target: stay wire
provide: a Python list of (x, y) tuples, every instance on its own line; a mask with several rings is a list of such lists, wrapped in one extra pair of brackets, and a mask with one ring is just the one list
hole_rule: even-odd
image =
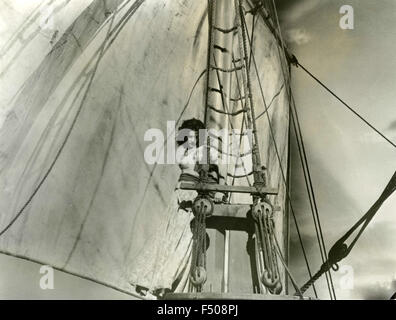
[[(291, 114), (295, 131), (299, 150), (300, 158), (303, 169), (307, 190), (309, 197), (314, 223), (316, 234), (318, 239), (319, 245), (322, 261), (323, 264), (328, 258), (328, 256), (323, 234), (318, 208), (315, 195), (309, 166), (303, 137), (300, 125), (296, 106), (293, 94), (291, 93), (292, 106), (291, 108), (295, 115)], [(334, 299), (336, 299), (336, 295), (332, 278), (331, 272), (329, 269), (328, 274), (328, 282), (329, 290), (331, 290), (330, 297), (333, 295)], [(299, 140), (297, 137), (299, 135)]]
[(334, 97), (353, 113), (356, 116), (374, 131), (379, 135), (392, 146), (396, 149), (396, 144), (383, 134), (380, 130), (375, 127), (367, 120), (361, 115), (342, 99), (333, 91), (326, 85), (314, 75), (306, 68), (293, 56), (293, 59), (292, 64), (293, 64), (299, 67), (303, 70), (318, 83)]
[[(302, 149), (304, 156), (305, 163), (308, 173), (309, 189), (311, 193), (308, 191), (311, 209), (315, 208), (315, 211), (312, 211), (313, 218), (321, 256), (322, 264), (324, 260), (324, 256), (327, 260), (327, 253), (323, 235), (320, 221), (319, 214), (316, 203), (315, 195), (313, 190), (312, 181), (310, 173), (303, 140), (296, 107), (290, 84), (290, 77), (289, 80), (289, 104), (291, 101), (294, 103), (289, 105), (292, 112), (293, 106), (296, 114), (296, 118), (298, 127), (295, 126), (299, 133), (300, 140), (302, 143)], [(280, 26), (279, 18), (277, 13), (277, 9), (274, 0), (272, 0), (272, 6), (276, 21), (282, 48), (286, 56), (288, 56), (284, 42)], [(331, 272), (325, 273), (325, 275), (330, 297), (332, 299), (334, 298), (336, 301), (336, 295), (332, 278)], [(286, 83), (285, 69), (284, 62), (280, 54), (278, 46), (278, 51), (284, 79)], [(304, 161), (302, 161), (303, 170), (305, 179), (306, 179), (304, 165)], [(301, 151), (299, 148), (300, 158), (301, 156)], [(296, 134), (296, 139), (298, 144), (298, 139)], [(308, 188), (307, 180), (305, 181)], [(293, 113), (291, 112), (293, 121)]]

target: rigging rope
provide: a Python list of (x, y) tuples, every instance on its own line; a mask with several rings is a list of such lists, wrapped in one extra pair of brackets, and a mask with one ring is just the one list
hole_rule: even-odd
[[(229, 113), (227, 104), (220, 79), (219, 71), (235, 72), (237, 79), (242, 109), (250, 112), (243, 113), (242, 130), (247, 116), (247, 122), (246, 126), (250, 129), (253, 129), (254, 138), (253, 145), (253, 171), (255, 184), (261, 184), (265, 182), (265, 178), (263, 178), (257, 169), (261, 167), (260, 154), (258, 148), (258, 142), (253, 103), (249, 71), (246, 69), (249, 61), (249, 68), (253, 56), (252, 47), (251, 45), (250, 61), (246, 60), (248, 55), (247, 47), (246, 30), (242, 27), (237, 29), (238, 33), (239, 43), (240, 57), (237, 61), (243, 61), (239, 68), (236, 65), (236, 61), (233, 56), (232, 62), (235, 68), (228, 69), (218, 68), (215, 57), (213, 54), (214, 66), (211, 66), (211, 70), (216, 71), (219, 89), (217, 91), (221, 96), (224, 112), (218, 109), (213, 110), (228, 115), (231, 128), (232, 122), (230, 116), (237, 112)], [(266, 286), (275, 285), (270, 290), (278, 292), (282, 287), (280, 284), (279, 272), (274, 245), (270, 249), (268, 227), (264, 228), (263, 221), (260, 226), (262, 240), (266, 239), (266, 248), (263, 252), (267, 255), (264, 272), (265, 280), (268, 280)], [(196, 270), (204, 270), (205, 266), (198, 262), (199, 256), (197, 244), (202, 240), (196, 238), (193, 254), (193, 261), (192, 276), (196, 275), (199, 279), (199, 275)], [(237, 15), (237, 24), (240, 25), (240, 18), (244, 13), (240, 1), (235, 0), (235, 6), (239, 11)], [(238, 75), (238, 71), (242, 72), (242, 76), (244, 88), (244, 100), (239, 84)], [(194, 231), (194, 236), (199, 237), (200, 232), (198, 229)], [(209, 47), (213, 51), (213, 46), (210, 42)], [(234, 183), (236, 176), (234, 171), (233, 180)], [(257, 203), (259, 197), (253, 197)], [(225, 50), (220, 50), (224, 53), (230, 53)], [(207, 102), (206, 109), (211, 107)], [(210, 26), (212, 33), (213, 31), (213, 26)], [(196, 286), (198, 291), (202, 288)], [(254, 25), (253, 23), (252, 34), (254, 30)], [(247, 178), (246, 168), (244, 167), (246, 175)], [(275, 260), (271, 260), (271, 255)], [(201, 269), (196, 268), (203, 267)]]
[(291, 272), (287, 265), (287, 264), (284, 258), (278, 241), (276, 237), (275, 233), (273, 233), (273, 237), (275, 241), (276, 247), (276, 252), (286, 271), (291, 281), (293, 286), (296, 290), (297, 294), (302, 298), (303, 298), (303, 292), (299, 289), (295, 279), (294, 278)]
[(210, 69), (212, 49), (212, 42), (214, 38), (214, 33), (215, 29), (212, 27), (214, 26), (213, 22), (216, 11), (216, 1), (207, 0), (208, 6), (208, 19), (209, 29), (208, 40), (207, 61), (207, 68), (206, 72), (207, 78), (206, 80), (207, 86), (205, 94), (205, 101), (206, 103), (204, 115), (204, 124), (207, 129), (208, 126), (208, 111), (209, 107), (208, 104), (209, 98)]
[[(269, 117), (268, 113), (266, 113), (269, 124), (270, 131), (278, 161), (280, 166), (281, 173), (283, 181), (284, 184), (287, 185), (285, 176), (284, 171), (282, 166), (282, 162), (280, 156), (275, 138), (271, 121)], [(256, 62), (254, 52), (252, 55), (252, 59), (258, 81), (259, 86), (264, 106), (264, 108), (266, 108), (266, 104), (264, 95), (259, 75), (257, 64)], [(308, 271), (311, 274), (309, 265), (301, 237), (299, 238), (301, 239), (300, 243), (304, 253), (304, 257), (307, 265)], [(293, 207), (291, 203), (290, 195), (287, 191), (286, 195), (289, 200), (290, 206), (295, 222), (297, 221), (295, 215)], [(243, 15), (241, 15), (243, 25), (247, 28), (246, 22)], [(299, 229), (298, 231), (299, 235), (300, 235)], [(249, 43), (251, 47), (251, 45), (253, 44)]]
[[(252, 149), (253, 153), (252, 160), (253, 164), (254, 180), (254, 184), (261, 184), (264, 182), (259, 172), (259, 168), (261, 165), (261, 161), (258, 143), (257, 129), (255, 119), (255, 113), (253, 101), (253, 97), (251, 82), (250, 77), (250, 73), (246, 68), (245, 70), (247, 71), (242, 73), (242, 78), (244, 86), (245, 95), (249, 94), (249, 99), (245, 99), (246, 107), (250, 112), (247, 113), (247, 117), (248, 121), (249, 129), (252, 129), (253, 137), (253, 144)], [(239, 49), (245, 60), (244, 65), (248, 58), (247, 42), (251, 43), (248, 32), (246, 23), (244, 23), (244, 10), (240, 0), (235, 0), (234, 3), (238, 11), (236, 16), (237, 24), (241, 25), (241, 30), (238, 30), (238, 35)], [(250, 53), (253, 58), (254, 55), (251, 49)], [(252, 48), (251, 44), (249, 48)]]
[(260, 280), (271, 293), (278, 294), (282, 291), (282, 284), (280, 280), (280, 274), (278, 264), (275, 253), (275, 247), (273, 239), (274, 233), (274, 229), (270, 227), (273, 226), (273, 210), (271, 205), (265, 201), (263, 201), (254, 206), (252, 210), (252, 216), (254, 220), (255, 230), (255, 236), (257, 240), (257, 253), (259, 257), (260, 269), (261, 277), (260, 275)]
[(276, 93), (268, 104), (268, 105), (265, 110), (258, 115), (255, 120), (257, 120), (267, 112), (272, 105), (272, 104), (275, 100), (281, 93), (284, 87), (284, 83), (283, 82), (280, 88), (277, 93)]
[[(304, 177), (307, 188), (316, 234), (318, 241), (322, 263), (327, 257), (327, 253), (323, 235), (320, 220), (319, 213), (317, 207), (310, 173), (303, 140), (296, 107), (290, 84), (290, 75), (288, 79), (289, 81), (288, 86), (289, 90), (287, 92), (289, 99), (290, 110), (295, 130), (297, 130), (296, 136), (297, 144), (304, 173)], [(276, 6), (274, 0), (271, 0), (272, 4), (271, 8), (275, 17), (280, 41), (285, 56), (288, 57), (288, 53), (283, 38)], [(325, 274), (330, 297), (332, 299), (336, 299), (336, 295), (332, 278), (331, 271)], [(278, 46), (278, 53), (282, 68), (283, 77), (285, 82), (287, 81), (285, 74), (285, 68), (288, 69), (287, 66), (284, 66), (284, 61), (281, 56), (280, 51)], [(296, 115), (297, 127), (295, 126), (293, 114), (293, 108)], [(302, 152), (305, 157), (301, 157)], [(300, 149), (300, 142), (302, 147)]]
[[(328, 259), (323, 263), (320, 269), (314, 276), (309, 279), (307, 283), (302, 286), (300, 290), (301, 292), (305, 292), (321, 275), (331, 268), (336, 271), (339, 269), (338, 263), (348, 255), (358, 240), (382, 205), (396, 190), (396, 172), (395, 172), (382, 193), (375, 203), (371, 207), (364, 216), (349, 229), (333, 246), (330, 250)], [(357, 229), (361, 224), (362, 226), (358, 232), (357, 236), (353, 239), (349, 246), (345, 243), (348, 239)]]
[(208, 209), (205, 205), (207, 199), (201, 198), (197, 198), (194, 202), (194, 212), (195, 216), (194, 220), (193, 241), (192, 258), (190, 274), (190, 280), (194, 286), (198, 293), (200, 292), (204, 283), (206, 280), (206, 217), (208, 213), (207, 209)]
[[(219, 109), (213, 110), (227, 115), (229, 120), (228, 122), (232, 130), (234, 129), (233, 126), (232, 118), (229, 116), (235, 116), (241, 113), (243, 113), (243, 118), (241, 128), (241, 133), (243, 129), (243, 122), (245, 118), (245, 114), (248, 110), (246, 108), (246, 104), (245, 102), (245, 107), (243, 107), (243, 103), (241, 109), (234, 112), (230, 112), (226, 102), (225, 95), (218, 71), (216, 71), (217, 78), (219, 87), (220, 88), (219, 92), (220, 92), (224, 111), (218, 110)], [(248, 184), (250, 185), (250, 182), (247, 175), (247, 172), (242, 159), (241, 159)], [(240, 89), (241, 88), (238, 87), (240, 95), (240, 100), (242, 104), (242, 95)], [(235, 68), (236, 61), (235, 63), (235, 61), (233, 53), (232, 56), (232, 64), (233, 62)], [(241, 147), (242, 137), (241, 135), (240, 140), (239, 147)], [(213, 56), (215, 65), (217, 64), (214, 54)], [(224, 154), (223, 150), (216, 150), (222, 154)], [(238, 158), (240, 159), (244, 155), (240, 154), (239, 153)], [(229, 152), (226, 153), (229, 157), (233, 155)], [(235, 165), (234, 172), (234, 177), (236, 174), (236, 167)], [(229, 171), (226, 176), (230, 175)], [(234, 178), (233, 183), (234, 185), (235, 180)], [(235, 70), (235, 74), (237, 75), (237, 73)], [(239, 82), (238, 81), (238, 85), (239, 87)]]
[[(329, 252), (329, 256), (323, 264), (320, 269), (300, 290), (304, 292), (317, 280), (333, 266), (333, 270), (339, 268), (334, 261), (339, 261), (348, 254), (372, 218), (365, 215), (348, 233), (333, 246)], [(304, 71), (327, 91), (356, 116), (393, 147), (396, 148), (396, 144), (387, 137), (354, 109), (342, 99), (333, 91), (300, 63), (294, 55), (291, 56), (287, 54), (290, 64), (300, 67)], [(364, 224), (357, 236), (348, 248), (341, 240), (344, 239), (352, 233), (364, 220)], [(294, 97), (293, 96), (293, 101), (295, 112), (296, 112)], [(304, 157), (306, 157), (305, 152), (304, 153)]]
[[(301, 130), (299, 122), (297, 110), (292, 92), (291, 93), (291, 97), (292, 101), (291, 106), (291, 116), (296, 137), (299, 154), (303, 171), (304, 178), (306, 186), (313, 219), (317, 238), (319, 246), (322, 263), (328, 258), (324, 239), (317, 205), (312, 181), (305, 148), (304, 141)], [(327, 282), (335, 299), (335, 294), (334, 285), (332, 280), (330, 271), (329, 270)], [(292, 115), (294, 110), (295, 115), (296, 116)]]
[(396, 149), (396, 144), (388, 138), (379, 130), (370, 123), (362, 116), (348, 104), (342, 99), (320, 80), (302, 65), (300, 63), (294, 55), (292, 57), (291, 64), (295, 65), (297, 67), (301, 67), (302, 71), (303, 70), (318, 83), (347, 108), (356, 116), (374, 131), (379, 135), (392, 146)]
[(208, 108), (209, 108), (214, 111), (218, 113), (219, 113), (231, 116), (236, 116), (242, 113), (247, 112), (247, 110), (243, 109), (241, 109), (235, 112), (230, 112), (221, 110), (209, 104), (208, 103)]
[[(242, 144), (244, 126), (248, 127), (247, 126), (246, 113), (243, 113), (243, 115), (241, 127), (240, 131), (241, 133), (239, 141), (239, 148), (240, 148), (241, 148)], [(238, 74), (236, 71), (235, 76), (236, 76), (237, 86), (240, 97), (242, 97), (242, 91), (239, 80)], [(242, 108), (245, 109), (247, 104), (247, 100), (246, 98), (244, 104), (241, 98), (241, 100), (240, 100)], [(240, 161), (241, 160), (245, 174), (247, 173), (247, 171), (243, 161), (242, 156), (239, 157)], [(248, 177), (246, 175), (246, 179), (249, 186), (251, 186), (251, 183)], [(234, 177), (236, 174), (237, 166), (235, 164), (234, 171)], [(233, 178), (232, 183), (233, 186), (235, 182), (235, 178)], [(240, 153), (240, 149), (239, 150), (239, 154)], [(244, 93), (247, 94), (249, 93)]]
[[(302, 239), (300, 230), (299, 229), (296, 217), (289, 192), (286, 192), (286, 196), (288, 200), (292, 214), (296, 227), (296, 229), (303, 254), (307, 269), (308, 274), (312, 274), (311, 271), (305, 249)], [(275, 138), (271, 121), (269, 117), (268, 112), (265, 112), (269, 125), (271, 135), (274, 145), (276, 154), (280, 167), (283, 183), (287, 185), (285, 176), (281, 161), (279, 152)], [(261, 94), (262, 99), (264, 104), (264, 108), (266, 109), (266, 104), (264, 95), (263, 90), (260, 79), (257, 65), (254, 54), (252, 54), (252, 59), (255, 69)], [(242, 21), (246, 28), (246, 21), (242, 15)], [(314, 289), (315, 296), (317, 297), (316, 289)]]

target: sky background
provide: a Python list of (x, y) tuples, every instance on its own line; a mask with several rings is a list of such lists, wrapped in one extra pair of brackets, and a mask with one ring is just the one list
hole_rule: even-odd
[[(307, 0), (303, 1), (282, 1), (280, 8), (284, 35), (300, 63), (313, 73), (391, 140), (396, 141), (395, 109), (396, 94), (394, 87), (396, 60), (394, 53), (394, 40), (396, 33), (396, 2), (387, 0), (375, 1), (366, 0), (348, 1)], [(362, 216), (378, 197), (395, 170), (396, 150), (362, 122), (300, 69), (292, 68), (293, 87), (305, 142), (325, 239), (328, 248)], [(396, 267), (395, 245), (396, 241), (396, 196), (392, 195), (383, 206), (349, 256), (341, 263), (354, 272), (354, 290), (342, 289), (343, 274), (334, 274), (335, 284), (339, 298), (389, 298), (391, 293), (395, 291)], [(293, 171), (293, 198), (304, 237), (314, 270), (319, 268), (319, 252), (314, 238), (312, 218), (308, 209), (307, 195), (304, 189), (301, 166), (294, 151)], [(354, 30), (343, 30), (339, 27), (340, 7), (347, 4), (354, 8)], [(303, 280), (305, 271), (301, 260), (294, 264), (294, 270), (302, 274), (296, 277)], [(294, 238), (291, 248), (292, 254), (302, 255)], [(323, 278), (318, 284), (321, 288), (325, 287)]]
[[(301, 63), (331, 88), (370, 122), (392, 140), (396, 142), (396, 92), (394, 88), (396, 64), (395, 46), (396, 28), (396, 2), (392, 0), (357, 0), (353, 1), (323, 0), (310, 0), (288, 1), (278, 1), (283, 33), (289, 46)], [(396, 150), (364, 124), (310, 78), (301, 69), (292, 68), (293, 87), (305, 142), (327, 249), (361, 217), (378, 197), (396, 169)], [(362, 299), (369, 298), (388, 299), (396, 289), (396, 195), (392, 195), (382, 207), (350, 255), (341, 264), (346, 270), (353, 271), (353, 289), (342, 287), (344, 273), (333, 274), (338, 299)], [(55, 290), (41, 290), (38, 285), (40, 277), (39, 265), (0, 255), (0, 298), (75, 299), (130, 299), (130, 297), (93, 283), (59, 272), (55, 272)], [(292, 154), (293, 201), (313, 272), (320, 267), (319, 253), (302, 177), (302, 170), (294, 147)], [(308, 280), (299, 245), (293, 232), (291, 244), (292, 269), (299, 285)], [(339, 26), (340, 6), (350, 4), (354, 9), (354, 30), (342, 30)], [(317, 287), (321, 298), (328, 299), (324, 279), (320, 279)], [(22, 1), (15, 1), (19, 11), (26, 10)]]

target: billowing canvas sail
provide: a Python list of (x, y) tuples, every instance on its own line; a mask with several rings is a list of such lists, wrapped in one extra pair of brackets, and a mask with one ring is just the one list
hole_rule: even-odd
[[(145, 131), (156, 127), (166, 134), (165, 144), (169, 142), (181, 121), (192, 117), (203, 119), (205, 102), (208, 36), (207, 2), (190, 0), (178, 1), (154, 0), (101, 1), (95, 0), (75, 12), (74, 21), (56, 39), (33, 72), (21, 83), (16, 81), (15, 97), (7, 105), (8, 112), (0, 132), (0, 236), (0, 252), (52, 265), (60, 269), (110, 285), (121, 290), (133, 293), (134, 289), (128, 282), (128, 270), (146, 241), (165, 220), (163, 213), (179, 175), (178, 166), (161, 164), (148, 164), (143, 157), (147, 143), (144, 139)], [(279, 50), (279, 44), (261, 16), (257, 15), (254, 20), (253, 44), (259, 75), (284, 173), (287, 171), (288, 139), (288, 108), (287, 91), (288, 83), (284, 82), (281, 66), (283, 55)], [(270, 198), (278, 210), (275, 214), (277, 237), (283, 242), (286, 227), (285, 187), (255, 71), (252, 65), (250, 70), (256, 111), (261, 158), (267, 169), (268, 185), (279, 189), (279, 195)], [(253, 16), (248, 14), (246, 18), (248, 29), (252, 30)], [(76, 3), (66, 1), (60, 11)], [(37, 44), (36, 56), (42, 54), (42, 48)], [(245, 2), (246, 10), (255, 4)], [(32, 51), (35, 45), (34, 38), (29, 45)], [(235, 89), (235, 81), (230, 84), (231, 91)], [(9, 73), (5, 72), (1, 75), (6, 79)], [(169, 125), (168, 120), (174, 122), (174, 126)], [(244, 243), (234, 245), (244, 247)]]

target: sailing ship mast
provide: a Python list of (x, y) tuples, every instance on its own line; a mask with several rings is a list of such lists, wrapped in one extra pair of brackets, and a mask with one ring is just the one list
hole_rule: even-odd
[[(236, 294), (240, 297), (264, 299), (287, 295), (287, 275), (292, 279), (287, 267), (289, 205), (294, 218), (288, 189), (289, 115), (294, 126), (308, 182), (312, 189), (295, 103), (290, 89), (289, 66), (293, 64), (306, 72), (345, 106), (394, 147), (394, 143), (354, 110), (301, 64), (284, 46), (273, 1), (213, 0), (203, 1), (125, 0), (103, 1), (95, 0), (84, 6), (57, 42), (58, 29), (50, 39), (51, 46), (18, 90), (10, 103), (10, 111), (0, 131), (0, 253), (42, 264), (51, 264), (54, 268), (140, 298), (128, 281), (127, 272), (144, 243), (164, 221), (163, 211), (171, 192), (168, 181), (176, 181), (179, 174), (177, 168), (145, 164), (141, 141), (147, 129), (155, 127), (166, 131), (165, 119), (174, 119), (177, 126), (186, 117), (203, 119), (210, 129), (252, 129), (252, 140), (240, 132), (240, 139), (252, 142), (249, 153), (239, 152), (237, 158), (224, 139), (220, 151), (231, 157), (227, 171), (227, 185), (183, 185), (204, 195), (209, 190), (221, 190), (231, 193), (227, 204), (213, 205), (212, 217), (201, 216), (210, 242), (205, 258), (195, 260), (197, 286), (192, 294), (198, 297), (205, 294), (219, 297)], [(320, 231), (323, 266), (315, 275), (311, 274), (307, 263), (310, 280), (296, 292), (300, 296), (321, 274), (326, 273), (329, 287), (332, 281), (330, 271), (351, 249), (343, 242), (359, 227), (360, 235), (384, 201), (395, 191), (395, 175), (381, 197), (368, 212), (327, 254)], [(38, 6), (1, 50), (5, 56), (16, 43), (21, 46), (2, 72), (3, 77), (9, 72), (13, 62), (40, 32), (36, 30), (26, 39), (24, 34), (40, 15)], [(202, 196), (197, 203), (197, 210), (210, 203)], [(206, 278), (205, 282), (198, 282), (203, 273)], [(67, 1), (56, 10), (69, 6)], [(151, 21), (145, 25), (135, 21)]]
[[(261, 159), (267, 158), (268, 154), (260, 152), (262, 130), (257, 129), (255, 105), (259, 100), (253, 91), (252, 79), (255, 69), (251, 67), (256, 64), (253, 45), (254, 39), (254, 27), (260, 17), (258, 12), (269, 18), (263, 3), (257, 2), (247, 10), (245, 6), (249, 3), (238, 0), (232, 2), (225, 0), (208, 0), (209, 22), (207, 81), (205, 115), (206, 128), (220, 131), (224, 129), (233, 130), (239, 129), (240, 141), (244, 138), (248, 138), (250, 146), (248, 153), (235, 152), (226, 136), (213, 138), (221, 141), (220, 153), (228, 156), (227, 167), (227, 185), (194, 184), (184, 183), (181, 188), (198, 191), (199, 195), (195, 203), (196, 224), (201, 224), (195, 230), (192, 268), (190, 276), (193, 284), (192, 294), (167, 294), (166, 298), (193, 298), (224, 297), (228, 295), (241, 298), (250, 284), (250, 298), (257, 294), (256, 298), (262, 295), (285, 294), (285, 271), (287, 267), (283, 249), (280, 245), (287, 237), (284, 230), (275, 225), (275, 216), (285, 212), (277, 212), (268, 197), (278, 195), (278, 187), (272, 188), (267, 185), (265, 167)], [(239, 241), (247, 243), (248, 256), (236, 250), (241, 247), (230, 245), (230, 236), (239, 231), (247, 233), (249, 239), (243, 240), (240, 236)], [(210, 190), (229, 192), (231, 195), (227, 204), (214, 205), (206, 193)], [(248, 280), (249, 284), (245, 283), (244, 287), (230, 289), (229, 277), (240, 277)], [(206, 254), (206, 238), (202, 235), (207, 229), (216, 229), (209, 232), (209, 239), (223, 238), (223, 243), (217, 244), (212, 240)], [(231, 273), (236, 272), (235, 264), (250, 264), (250, 271), (243, 275)], [(213, 267), (217, 262), (206, 258), (206, 256), (222, 257), (222, 268)], [(247, 15), (251, 15), (252, 35), (248, 30)], [(267, 105), (264, 98), (259, 104), (266, 114)], [(236, 174), (238, 166), (243, 168), (243, 174)], [(259, 74), (255, 78), (262, 91)], [(272, 126), (269, 118), (267, 127)], [(216, 279), (222, 279), (221, 286)], [(229, 265), (232, 258), (234, 266)], [(230, 252), (235, 256), (230, 259)]]
[[(163, 209), (172, 192), (168, 181), (177, 181), (179, 170), (170, 166), (148, 165), (144, 162), (141, 140), (147, 129), (155, 127), (166, 131), (165, 119), (175, 119), (177, 126), (186, 115), (206, 120), (208, 128), (245, 128), (253, 130), (253, 153), (241, 154), (242, 161), (232, 160), (228, 173), (226, 191), (233, 191), (228, 206), (231, 210), (219, 210), (235, 217), (228, 222), (231, 232), (212, 218), (207, 225), (211, 243), (207, 255), (207, 272), (206, 291), (251, 293), (270, 291), (261, 282), (253, 265), (263, 260), (251, 250), (255, 231), (241, 223), (252, 203), (252, 195), (274, 213), (274, 231), (286, 260), (286, 187), (281, 172), (288, 166), (288, 101), (285, 88), (289, 84), (283, 77), (281, 65), (285, 58), (270, 22), (269, 8), (257, 1), (208, 1), (187, 1), (182, 8), (178, 2), (170, 1), (119, 0), (107, 6), (101, 1), (93, 1), (74, 21), (32, 74), (16, 97), (12, 110), (16, 116), (8, 118), (1, 130), (1, 210), (0, 249), (1, 253), (50, 265), (59, 269), (136, 296), (135, 288), (128, 282), (127, 271), (145, 242), (164, 221)], [(267, 282), (280, 283), (285, 294), (285, 270), (279, 258), (273, 259), (268, 251), (259, 273), (266, 273)], [(156, 37), (143, 36), (148, 28)], [(135, 21), (147, 21), (151, 23), (144, 27)], [(262, 95), (263, 90), (268, 103), (264, 103)], [(205, 25), (209, 26), (211, 32), (205, 32)], [(262, 166), (266, 167), (264, 182)], [(267, 273), (278, 268), (280, 272)], [(261, 58), (254, 60), (253, 53)]]

